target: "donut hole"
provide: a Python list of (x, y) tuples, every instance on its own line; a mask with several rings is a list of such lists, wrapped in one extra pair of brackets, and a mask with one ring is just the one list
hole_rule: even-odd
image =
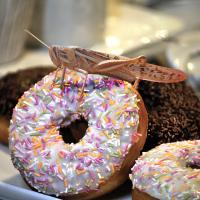
[(200, 161), (196, 162), (186, 162), (186, 167), (188, 167), (194, 169), (200, 169)]
[(63, 139), (65, 143), (70, 144), (70, 143), (74, 143), (74, 144), (79, 142), (84, 136), (88, 127), (88, 122), (82, 117), (79, 119), (77, 119), (70, 124), (71, 125), (60, 127), (59, 132)]

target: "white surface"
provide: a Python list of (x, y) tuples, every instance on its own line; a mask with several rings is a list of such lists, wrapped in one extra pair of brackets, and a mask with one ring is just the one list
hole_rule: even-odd
[(37, 1), (36, 5), (41, 6), (34, 13), (34, 17), (38, 17), (38, 20), (34, 20), (33, 24), (35, 28), (32, 29), (34, 33), (40, 32), (39, 36), (47, 42), (47, 44), (56, 43), (59, 45), (80, 45), (86, 47), (90, 46), (97, 41), (101, 41), (103, 37), (104, 26), (104, 22), (106, 14), (106, 0), (72, 0), (59, 0), (59, 2), (54, 0), (49, 0), (47, 1)]
[(52, 197), (46, 196), (42, 194), (34, 192), (21, 188), (15, 186), (2, 182), (0, 182), (0, 197), (1, 199), (18, 200), (26, 199), (28, 198), (30, 200), (39, 200), (43, 199), (50, 200), (55, 200), (58, 198), (54, 198)]
[(0, 76), (2, 76), (10, 72), (14, 72), (20, 69), (24, 69), (28, 67), (43, 66), (52, 65), (51, 59), (50, 58), (48, 54), (48, 49), (44, 48), (46, 49), (32, 50), (33, 51), (29, 50), (27, 51), (18, 59), (8, 63), (0, 65)]
[(169, 44), (167, 52), (167, 56), (169, 60), (174, 67), (180, 68), (184, 70), (186, 70), (186, 66), (184, 65), (189, 64), (186, 62), (192, 62), (192, 63), (197, 61), (200, 62), (200, 56), (197, 60), (192, 58), (189, 60), (190, 55), (200, 50), (200, 31), (196, 30), (197, 31), (193, 31), (185, 33), (176, 38), (175, 40), (170, 43)]
[(144, 46), (153, 44), (167, 38), (168, 37), (173, 35), (178, 32), (184, 28), (184, 24), (182, 21), (168, 15), (164, 15), (161, 13), (154, 10), (149, 9), (137, 6), (130, 6), (130, 4), (119, 4), (119, 6), (116, 5), (114, 13), (111, 13), (108, 17), (106, 21), (106, 28), (105, 33), (104, 42), (100, 44), (96, 44), (93, 48), (97, 50), (105, 52), (119, 55), (137, 49), (144, 47)]
[(192, 86), (198, 90), (200, 90), (200, 39), (200, 30), (194, 30), (196, 31), (192, 31), (185, 33), (178, 37), (168, 45), (167, 53), (167, 57), (171, 65), (186, 72), (190, 77)]
[(176, 18), (181, 20), (182, 21), (183, 21), (185, 29), (187, 30), (191, 30), (195, 28), (195, 27), (199, 27), (200, 23), (199, 19), (199, 15), (200, 1), (198, 0), (177, 0), (165, 1), (163, 0), (155, 6), (156, 8), (164, 14), (165, 14), (176, 17)]

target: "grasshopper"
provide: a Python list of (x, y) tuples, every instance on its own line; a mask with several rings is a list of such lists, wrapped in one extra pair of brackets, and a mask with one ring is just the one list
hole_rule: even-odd
[(183, 81), (186, 79), (186, 74), (180, 70), (169, 68), (148, 63), (145, 56), (141, 56), (134, 58), (129, 58), (122, 56), (117, 56), (87, 49), (82, 48), (78, 47), (64, 47), (53, 45), (54, 46), (49, 46), (39, 39), (37, 37), (27, 30), (24, 30), (29, 34), (35, 38), (44, 45), (48, 48), (50, 57), (53, 63), (58, 67), (63, 67), (63, 72), (61, 85), (63, 85), (66, 69), (74, 70), (85, 74), (86, 76), (84, 84), (82, 90), (83, 91), (87, 78), (87, 74), (99, 74), (116, 78), (133, 83), (134, 81), (134, 87), (137, 88), (140, 80), (144, 80), (156, 82), (167, 83), (173, 83)]

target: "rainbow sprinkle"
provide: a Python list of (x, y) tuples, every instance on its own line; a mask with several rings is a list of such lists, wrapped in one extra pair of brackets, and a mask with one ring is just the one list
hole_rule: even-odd
[(168, 200), (175, 199), (190, 199), (194, 200), (200, 199), (200, 139), (195, 141), (185, 141), (173, 143), (163, 144), (143, 154), (136, 162), (132, 169), (132, 174), (130, 174), (130, 178), (133, 184), (133, 188), (137, 187), (136, 188), (158, 199), (164, 199)]
[[(57, 69), (57, 79), (54, 83), (56, 71), (45, 77), (21, 97), (13, 112), (10, 128), (10, 148), (13, 164), (22, 174), (30, 185), (39, 191), (48, 194), (53, 194), (58, 196), (64, 193), (71, 194), (75, 194), (92, 190), (96, 190), (118, 170), (119, 170), (125, 157), (128, 153), (131, 146), (137, 142), (140, 136), (137, 131), (139, 120), (138, 109), (138, 99), (132, 88), (131, 84), (111, 78), (95, 75), (89, 75), (85, 86), (83, 98), (80, 100), (80, 89), (84, 82), (84, 75), (73, 71), (67, 71), (65, 78), (65, 86), (64, 91), (60, 89), (59, 85), (61, 81), (62, 71)], [(88, 122), (88, 128), (84, 137), (76, 144), (66, 144), (59, 133), (60, 126), (65, 118), (65, 126), (77, 119), (81, 114)]]

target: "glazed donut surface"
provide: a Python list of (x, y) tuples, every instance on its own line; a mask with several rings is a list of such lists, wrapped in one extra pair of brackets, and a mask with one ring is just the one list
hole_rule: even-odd
[[(139, 122), (138, 107), (138, 98), (132, 87), (129, 83), (111, 78), (95, 75), (88, 75), (82, 99), (81, 97), (81, 89), (85, 78), (82, 74), (72, 71), (67, 71), (65, 78), (65, 87), (63, 91), (60, 87), (62, 71), (58, 70), (45, 77), (21, 97), (13, 112), (10, 129), (10, 148), (12, 160), (14, 165), (20, 172), (30, 186), (43, 193), (61, 196), (64, 194), (70, 195), (95, 191), (111, 177), (117, 171), (119, 171), (122, 164), (131, 147), (138, 142), (140, 135), (137, 131)], [(68, 144), (63, 141), (62, 137), (59, 133), (60, 126), (69, 124), (80, 117), (80, 115), (88, 121), (88, 126), (85, 136), (76, 144)]]
[(193, 141), (187, 141), (171, 143), (163, 144), (143, 154), (136, 162), (132, 169), (132, 174), (130, 175), (133, 185), (133, 189), (135, 189), (145, 193), (157, 199), (200, 199), (200, 191), (199, 193), (200, 185), (200, 140), (195, 140)]

